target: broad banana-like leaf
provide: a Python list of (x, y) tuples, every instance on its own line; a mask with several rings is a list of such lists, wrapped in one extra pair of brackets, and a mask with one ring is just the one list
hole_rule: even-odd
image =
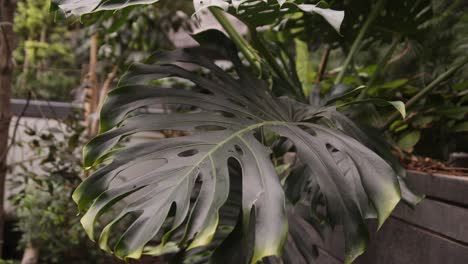
[[(327, 220), (331, 225), (343, 225), (346, 248), (346, 262), (350, 263), (364, 251), (368, 240), (365, 218), (377, 217), (380, 227), (400, 200), (400, 189), (397, 175), (388, 163), (358, 140), (364, 133), (345, 130), (352, 122), (333, 107), (315, 108), (287, 98), (277, 98), (271, 95), (268, 84), (252, 75), (240, 61), (234, 44), (219, 31), (211, 30), (193, 36), (202, 45), (196, 48), (157, 53), (147, 64), (135, 64), (120, 82), (119, 87), (110, 92), (101, 113), (101, 134), (88, 143), (84, 150), (84, 164), (93, 173), (74, 191), (73, 198), (84, 213), (81, 222), (91, 239), (95, 239), (95, 225), (110, 208), (119, 209), (119, 214), (100, 231), (99, 246), (123, 259), (138, 258), (143, 254), (158, 255), (174, 251), (181, 251), (209, 245), (219, 231), (220, 211), (228, 199), (232, 182), (227, 165), (234, 160), (240, 168), (241, 198), (239, 219), (232, 232), (213, 253), (212, 262), (218, 263), (219, 256), (235, 256), (237, 263), (254, 263), (268, 256), (281, 255), (284, 245), (297, 238), (298, 229), (288, 236), (287, 200), (279, 177), (270, 158), (271, 148), (264, 143), (262, 135), (266, 130), (275, 133), (291, 142), (301, 165), (306, 168), (296, 176), (307, 182), (306, 195), (312, 189), (321, 196), (302, 196), (310, 205), (311, 212), (319, 199), (326, 206)], [(163, 130), (185, 131), (186, 136), (151, 141), (122, 147), (123, 141), (132, 134)], [(197, 91), (160, 88), (156, 81), (168, 77), (176, 77), (188, 80), (198, 87)], [(165, 114), (139, 111), (160, 104), (190, 106), (192, 110)], [(235, 74), (228, 74), (207, 58), (207, 54), (230, 61), (234, 64)], [(123, 171), (143, 165), (151, 167), (120, 183), (117, 178)], [(194, 65), (208, 73), (201, 76), (193, 71)], [(125, 231), (117, 233), (117, 225)]]
[(126, 7), (134, 5), (149, 4), (155, 3), (159, 1), (159, 0), (103, 0), (52, 0), (52, 8), (59, 8), (64, 11), (65, 14), (70, 15), (74, 15), (79, 16), (84, 14), (88, 14), (93, 12), (113, 10), (122, 9)]
[[(302, 11), (308, 13), (313, 13), (322, 16), (335, 30), (339, 32), (344, 16), (344, 11), (340, 11), (322, 8), (311, 4), (301, 4), (295, 3), (301, 1), (289, 0), (193, 0), (194, 9), (196, 13), (208, 7), (215, 7), (220, 8), (240, 18), (245, 22), (252, 26), (260, 26), (269, 24), (280, 18), (280, 16), (286, 13)], [(151, 4), (158, 2), (160, 0), (66, 0), (52, 0), (52, 4), (53, 8), (60, 8), (65, 14), (78, 16), (85, 14), (101, 11), (121, 9), (132, 5)]]

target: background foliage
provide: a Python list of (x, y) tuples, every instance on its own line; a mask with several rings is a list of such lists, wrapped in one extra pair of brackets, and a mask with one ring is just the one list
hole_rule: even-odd
[[(87, 63), (88, 37), (99, 36), (99, 83), (103, 82), (111, 71), (122, 77), (130, 66), (145, 59), (157, 50), (175, 48), (169, 37), (178, 30), (191, 31), (198, 24), (189, 18), (195, 12), (211, 10), (239, 50), (240, 58), (229, 49), (233, 44), (213, 36), (200, 49), (189, 49), (157, 54), (141, 65), (132, 66), (104, 106), (101, 134), (86, 147), (85, 167), (92, 175), (75, 193), (74, 197), (85, 214), (82, 221), (90, 237), (94, 239), (94, 224), (101, 235), (98, 244), (104, 249), (121, 257), (139, 257), (142, 252), (154, 255), (171, 254), (173, 260), (194, 263), (207, 261), (215, 247), (213, 258), (226, 257), (234, 243), (242, 253), (229, 259), (234, 263), (245, 262), (276, 254), (285, 246), (285, 263), (311, 262), (316, 255), (313, 244), (300, 233), (315, 228), (320, 233), (323, 228), (345, 225), (347, 263), (363, 252), (367, 241), (367, 231), (363, 225), (364, 219), (377, 217), (381, 223), (394, 206), (380, 202), (377, 190), (381, 190), (386, 178), (388, 186), (400, 186), (405, 201), (412, 205), (420, 200), (405, 187), (403, 169), (398, 161), (410, 155), (422, 155), (447, 161), (453, 151), (468, 151), (468, 68), (463, 66), (456, 74), (436, 83), (433, 89), (407, 107), (404, 119), (391, 119), (399, 112), (404, 113), (401, 101), (408, 102), (455, 65), (465, 60), (468, 49), (468, 4), (461, 0), (449, 1), (429, 0), (409, 1), (359, 0), (301, 1), (171, 1), (143, 0), (106, 2), (98, 0), (84, 1), (54, 0), (52, 4), (57, 17), (74, 14), (68, 21), (54, 19), (49, 13), (49, 2), (25, 0), (19, 2), (15, 28), (20, 40), (15, 55), (18, 72), (14, 95), (22, 97), (32, 90), (37, 98), (70, 101), (83, 78), (80, 68)], [(35, 135), (37, 139), (31, 142), (32, 150), (45, 157), (41, 162), (41, 173), (34, 172), (26, 165), (15, 181), (21, 191), (13, 197), (25, 245), (45, 245), (42, 261), (59, 264), (74, 255), (73, 249), (80, 247), (90, 248), (67, 200), (80, 181), (81, 164), (77, 159), (83, 128), (76, 121), (67, 124), (66, 133)], [(125, 183), (113, 183), (114, 176), (129, 166), (147, 161), (151, 155), (168, 163), (170, 168), (153, 164), (151, 171)], [(155, 131), (184, 137), (154, 141), (135, 147), (127, 142), (129, 134)], [(260, 188), (254, 176), (237, 183), (232, 176), (242, 177), (242, 170), (248, 168), (277, 175), (279, 183), (270, 179), (268, 188)], [(204, 146), (214, 144), (229, 131), (237, 136), (235, 144), (219, 145), (224, 154), (212, 155), (202, 147), (190, 147), (193, 142)], [(246, 23), (249, 33), (242, 37), (223, 20), (222, 9)], [(233, 183), (223, 192), (207, 192), (208, 186), (220, 187), (225, 182)], [(210, 154), (212, 169), (204, 159), (192, 166), (195, 158), (206, 152)], [(169, 114), (153, 113), (155, 106), (165, 102)], [(184, 180), (180, 182), (157, 177), (168, 172)], [(310, 148), (305, 150), (299, 142), (297, 133), (309, 140)], [(374, 152), (388, 161), (393, 171), (377, 162)], [(381, 181), (373, 181), (365, 169), (375, 169)], [(147, 187), (156, 183), (166, 188), (155, 194)], [(179, 175), (190, 165), (200, 174)], [(222, 70), (210, 61), (215, 58), (224, 59)], [(162, 151), (170, 157), (147, 154), (147, 150)], [(285, 232), (265, 232), (266, 228), (274, 225)], [(262, 122), (278, 122), (268, 130), (263, 128)], [(281, 126), (294, 127), (296, 134), (284, 132)], [(87, 257), (98, 258), (101, 254), (91, 249)], [(252, 166), (253, 157), (260, 157), (261, 165)], [(277, 203), (262, 199), (265, 195), (277, 198)], [(266, 216), (263, 208), (280, 213)], [(299, 124), (282, 124), (286, 122), (307, 122), (309, 127)], [(180, 62), (190, 62), (192, 67), (181, 67)], [(186, 151), (172, 152), (169, 145)], [(346, 148), (345, 144), (353, 144), (355, 152)], [(265, 263), (276, 263), (277, 259), (267, 258)], [(283, 228), (285, 222), (290, 222), (288, 233)], [(322, 173), (314, 171), (325, 163)], [(240, 160), (240, 166), (226, 156)], [(342, 26), (342, 12), (336, 10), (346, 10)], [(363, 164), (371, 159), (374, 166)], [(398, 196), (389, 194), (388, 201)], [(255, 223), (269, 218), (276, 220)], [(244, 198), (250, 194), (257, 199)], [(270, 186), (283, 187), (280, 191)], [(389, 152), (390, 145), (396, 157)], [(258, 240), (269, 235), (270, 239)]]
[(37, 249), (40, 253), (40, 263), (103, 263), (107, 258), (89, 242), (82, 231), (80, 222), (76, 215), (76, 208), (70, 205), (69, 200), (74, 189), (81, 181), (81, 162), (80, 158), (81, 146), (84, 142), (84, 128), (81, 124), (80, 115), (76, 114), (54, 128), (40, 131), (33, 127), (27, 127), (27, 133), (30, 137), (30, 141), (18, 142), (22, 147), (30, 149), (31, 156), (28, 161), (18, 164), (16, 176), (10, 180), (9, 185), (16, 190), (14, 195), (8, 198), (16, 209), (17, 230), (22, 233), (20, 248), (28, 247)]
[(81, 76), (80, 63), (76, 58), (81, 55), (76, 49), (80, 43), (79, 33), (65, 23), (56, 23), (53, 16), (50, 15), (50, 0), (26, 0), (19, 1), (15, 18), (15, 31), (17, 35), (18, 44), (14, 53), (14, 57), (16, 64), (16, 82), (13, 88), (13, 95), (19, 97), (25, 97), (29, 92), (33, 92), (36, 98), (64, 101), (69, 101), (73, 99), (71, 91), (79, 86)]

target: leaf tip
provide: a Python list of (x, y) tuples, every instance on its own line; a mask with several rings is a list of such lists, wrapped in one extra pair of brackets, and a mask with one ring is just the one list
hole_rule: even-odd
[(392, 104), (396, 110), (400, 113), (403, 119), (406, 118), (406, 108), (404, 103), (400, 101), (390, 101), (390, 104)]

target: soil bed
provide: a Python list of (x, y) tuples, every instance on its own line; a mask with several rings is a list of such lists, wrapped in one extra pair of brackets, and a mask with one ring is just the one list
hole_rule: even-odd
[(403, 163), (407, 170), (424, 172), (430, 174), (442, 174), (451, 176), (455, 176), (468, 177), (468, 168), (460, 167), (453, 167), (446, 164), (442, 162), (426, 157), (421, 157), (412, 155), (410, 156), (406, 156), (400, 159), (402, 163)]

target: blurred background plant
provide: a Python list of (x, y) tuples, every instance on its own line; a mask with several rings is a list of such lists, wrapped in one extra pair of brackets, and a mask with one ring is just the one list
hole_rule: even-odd
[(23, 262), (27, 259), (31, 263), (102, 263), (110, 259), (95, 248), (83, 232), (79, 220), (76, 216), (76, 208), (69, 203), (71, 195), (76, 186), (81, 182), (82, 170), (80, 155), (81, 147), (85, 141), (85, 131), (81, 115), (76, 112), (73, 116), (53, 127), (40, 130), (34, 127), (25, 128), (29, 139), (25, 142), (18, 142), (23, 148), (30, 148), (28, 152), (33, 154), (26, 160), (15, 165), (15, 177), (9, 180), (10, 187), (16, 190), (9, 199), (15, 209), (16, 228), (21, 234), (20, 248), (24, 249)]
[(35, 96), (39, 99), (44, 99), (60, 101), (70, 101), (73, 99), (72, 90), (79, 86), (81, 76), (80, 63), (75, 59), (81, 55), (77, 48), (80, 42), (79, 31), (79, 27), (68, 27), (66, 23), (56, 22), (50, 14), (50, 0), (24, 0), (18, 2), (17, 11), (15, 18), (15, 32), (17, 36), (17, 47), (14, 52), (14, 59), (16, 63), (16, 81), (13, 88), (13, 96), (25, 98), (29, 91), (33, 91)]
[[(346, 10), (346, 14), (341, 30), (341, 37), (330, 28), (316, 27), (317, 23), (323, 22), (320, 16), (308, 16), (301, 13), (290, 14), (278, 21), (268, 30), (263, 33), (266, 38), (275, 41), (282, 49), (282, 54), (295, 58), (294, 66), (304, 91), (311, 98), (317, 95), (338, 94), (362, 85), (366, 87), (352, 99), (380, 98), (390, 101), (399, 101), (407, 102), (407, 118), (396, 121), (390, 108), (376, 110), (374, 106), (364, 105), (353, 108), (351, 114), (365, 124), (380, 128), (386, 132), (403, 159), (412, 154), (448, 161), (452, 152), (468, 152), (468, 125), (467, 121), (468, 105), (468, 68), (463, 65), (468, 53), (468, 3), (462, 0), (450, 1), (428, 0), (413, 1), (336, 0), (318, 3), (325, 7)], [(442, 80), (437, 79), (457, 66), (457, 73), (452, 72)], [(417, 94), (433, 82), (433, 87), (421, 94)]]
[[(13, 85), (13, 96), (17, 98), (26, 98), (30, 93), (33, 100), (62, 101), (68, 102), (75, 101), (86, 103), (90, 100), (103, 100), (106, 92), (89, 99), (90, 71), (94, 71), (97, 88), (106, 91), (113, 88), (118, 76), (122, 75), (130, 64), (142, 60), (158, 49), (170, 49), (175, 47), (171, 39), (175, 33), (181, 29), (190, 30), (193, 24), (185, 13), (192, 5), (186, 1), (170, 1), (163, 5), (147, 7), (136, 7), (126, 10), (124, 15), (97, 17), (90, 16), (71, 23), (52, 16), (50, 12), (50, 0), (23, 0), (18, 2), (15, 18), (15, 29), (17, 45), (14, 52), (15, 72), (15, 81)], [(83, 122), (85, 113), (75, 114), (65, 121), (60, 121), (44, 130), (39, 130), (35, 127), (20, 127), (27, 135), (27, 140), (16, 142), (15, 148), (21, 148), (23, 152), (32, 154), (25, 160), (21, 160), (9, 165), (10, 175), (8, 185), (14, 195), (8, 198), (13, 210), (14, 232), (9, 234), (18, 235), (20, 239), (16, 242), (13, 236), (7, 238), (7, 247), (18, 246), (19, 251), (24, 250), (23, 261), (33, 261), (30, 263), (121, 263), (119, 261), (107, 256), (90, 241), (82, 230), (75, 206), (70, 204), (72, 192), (82, 180), (81, 149), (90, 135), (86, 130), (87, 123)], [(1, 263), (13, 263), (13, 260), (1, 260)], [(91, 46), (96, 39), (96, 50)], [(95, 56), (95, 65), (91, 65), (93, 57)]]
[(6, 260), (0, 259), (0, 264), (20, 264), (20, 261), (14, 260)]
[[(71, 23), (50, 14), (50, 0), (23, 0), (18, 2), (15, 18), (15, 31), (18, 44), (14, 52), (16, 82), (13, 88), (13, 96), (19, 98), (25, 98), (29, 92), (33, 92), (33, 98), (58, 101), (65, 101), (80, 100), (84, 89), (88, 88), (90, 80), (90, 68), (94, 67), (98, 86), (112, 85), (116, 75), (120, 76), (131, 63), (143, 60), (158, 49), (170, 49), (175, 47), (171, 37), (180, 30), (190, 31), (194, 25), (189, 16), (193, 11), (192, 3), (185, 1), (167, 1), (156, 6), (138, 6), (129, 8), (124, 11), (102, 16), (94, 14), (83, 17), (80, 21), (76, 20)], [(91, 53), (92, 37), (96, 37), (97, 45), (96, 54)], [(91, 65), (91, 55), (96, 56), (98, 65)]]

